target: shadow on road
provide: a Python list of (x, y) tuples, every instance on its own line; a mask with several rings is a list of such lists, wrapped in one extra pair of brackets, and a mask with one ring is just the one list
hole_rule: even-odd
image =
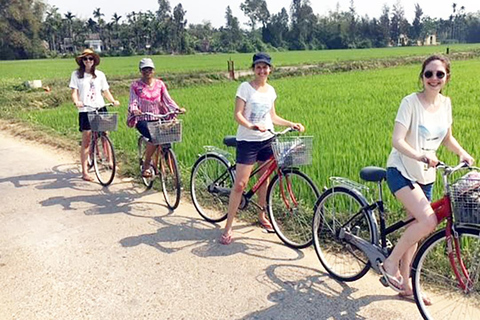
[[(363, 316), (359, 314), (362, 308), (376, 301), (390, 300), (393, 296), (383, 295), (364, 296), (359, 299), (352, 296), (357, 289), (352, 288), (345, 283), (337, 282), (324, 273), (316, 269), (301, 266), (276, 264), (266, 269), (265, 274), (259, 281), (272, 288), (272, 293), (268, 295), (268, 300), (276, 304), (268, 309), (255, 312), (248, 315), (242, 319), (358, 319), (368, 319), (368, 316)], [(385, 319), (391, 319), (396, 317), (392, 314), (384, 311)]]

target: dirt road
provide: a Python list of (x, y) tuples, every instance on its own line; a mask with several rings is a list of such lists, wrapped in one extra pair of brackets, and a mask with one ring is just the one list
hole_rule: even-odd
[(312, 248), (298, 252), (285, 246), (274, 235), (265, 234), (256, 226), (236, 223), (236, 241), (227, 247), (217, 242), (223, 225), (214, 225), (204, 222), (187, 200), (183, 200), (179, 209), (172, 213), (166, 208), (161, 195), (154, 192), (145, 192), (141, 187), (117, 178), (109, 188), (80, 180), (76, 155), (65, 154), (47, 147), (23, 141), (0, 131), (0, 284), (0, 319), (276, 319), (420, 319), (415, 304), (397, 298), (395, 292), (381, 286), (376, 275), (370, 274), (355, 283), (342, 284), (332, 281), (321, 267)]

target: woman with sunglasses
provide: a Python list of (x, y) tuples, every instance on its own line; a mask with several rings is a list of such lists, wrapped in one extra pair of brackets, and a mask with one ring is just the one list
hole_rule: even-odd
[[(91, 137), (91, 129), (88, 117), (88, 110), (87, 106), (96, 108), (105, 106), (104, 97), (115, 106), (120, 105), (119, 101), (115, 99), (110, 92), (108, 83), (104, 73), (96, 69), (100, 62), (100, 56), (91, 49), (85, 49), (75, 60), (79, 68), (72, 73), (69, 86), (71, 89), (71, 96), (74, 104), (77, 108), (79, 113), (79, 129), (82, 133), (82, 141), (80, 154), (81, 156), (82, 179), (86, 181), (93, 181), (93, 179), (88, 173), (88, 149)], [(100, 109), (99, 111), (106, 111), (106, 109)]]
[[(402, 298), (413, 299), (412, 283), (409, 278), (411, 263), (419, 241), (435, 230), (437, 224), (437, 220), (430, 203), (432, 196), (433, 184), (436, 176), (435, 167), (439, 161), (436, 156), (436, 150), (442, 145), (459, 156), (460, 160), (471, 164), (475, 161), (461, 146), (452, 135), (452, 111), (450, 98), (442, 94), (442, 90), (450, 79), (450, 63), (444, 56), (432, 55), (423, 62), (419, 77), (423, 87), (423, 91), (407, 95), (401, 102), (395, 121), (392, 143), (393, 147), (387, 162), (387, 182), (390, 189), (395, 196), (403, 205), (409, 217), (414, 217), (415, 221), (408, 226), (391, 253), (380, 268), (384, 278), (392, 289), (396, 290)], [(427, 296), (423, 296), (424, 303), (428, 306), (432, 303)]]
[[(157, 121), (158, 119), (150, 115), (142, 115), (146, 112), (157, 114), (165, 114), (171, 111), (178, 110), (182, 113), (186, 112), (186, 108), (180, 108), (174, 100), (170, 96), (166, 86), (163, 81), (155, 77), (155, 66), (151, 58), (143, 58), (139, 63), (139, 70), (141, 74), (141, 78), (133, 82), (130, 87), (130, 96), (127, 121), (129, 127), (135, 127), (143, 136), (149, 140), (151, 139), (147, 124), (150, 121)], [(147, 143), (144, 163), (151, 163), (151, 158), (157, 147), (151, 143)], [(154, 173), (148, 168), (142, 168), (142, 176), (146, 178), (152, 177)], [(170, 118), (165, 119), (170, 120), (176, 116), (172, 115)]]

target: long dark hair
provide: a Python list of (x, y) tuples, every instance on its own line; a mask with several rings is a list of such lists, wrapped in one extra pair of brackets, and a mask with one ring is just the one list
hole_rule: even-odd
[[(83, 62), (84, 61), (81, 61), (77, 70), (77, 74), (80, 79), (84, 78), (85, 70), (85, 66)], [(93, 64), (90, 70), (90, 74), (92, 74), (92, 77), (95, 78), (96, 78), (95, 69), (95, 64)]]

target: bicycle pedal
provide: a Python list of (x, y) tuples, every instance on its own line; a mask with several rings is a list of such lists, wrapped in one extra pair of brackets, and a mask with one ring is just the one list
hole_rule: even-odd
[(384, 287), (389, 287), (389, 285), (385, 278), (385, 276), (384, 278), (383, 276), (379, 278), (379, 280)]

